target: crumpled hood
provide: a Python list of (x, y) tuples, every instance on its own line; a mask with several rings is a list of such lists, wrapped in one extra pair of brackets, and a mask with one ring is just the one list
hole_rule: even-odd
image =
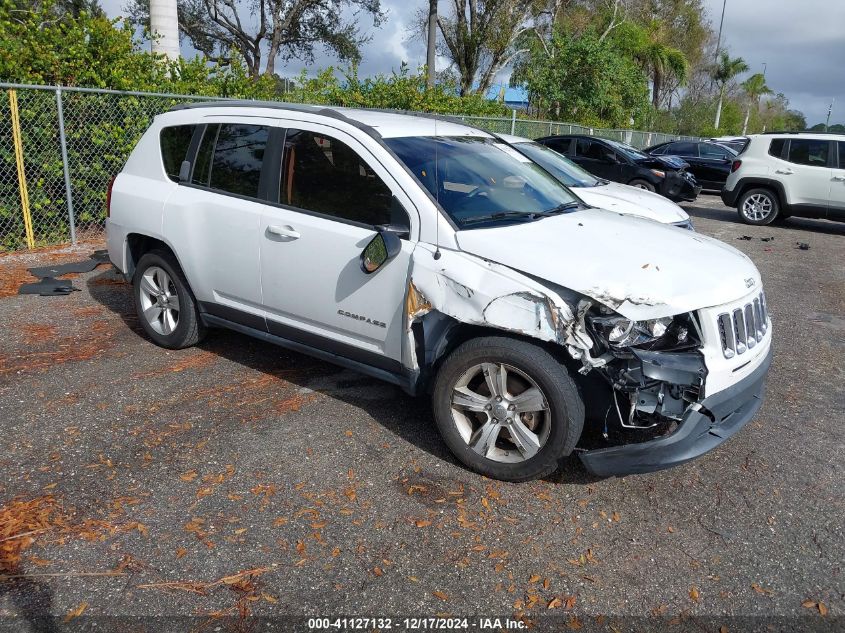
[(608, 183), (593, 187), (579, 187), (574, 190), (577, 195), (591, 206), (628, 215), (642, 217), (668, 224), (689, 220), (688, 214), (679, 206), (670, 200), (659, 194), (627, 185), (613, 182)]
[(461, 250), (588, 296), (631, 319), (658, 318), (723, 304), (742, 297), (761, 285), (759, 272), (751, 260), (739, 251), (719, 241), (699, 234), (635, 217), (625, 216), (600, 209), (588, 209), (525, 223), (480, 229), (459, 231), (456, 236)]

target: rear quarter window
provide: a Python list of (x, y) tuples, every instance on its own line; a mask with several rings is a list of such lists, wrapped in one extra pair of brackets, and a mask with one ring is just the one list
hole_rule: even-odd
[(773, 156), (778, 158), (782, 158), (783, 154), (784, 147), (786, 143), (786, 139), (780, 138), (778, 139), (773, 139), (771, 140), (768, 153)]
[(180, 126), (171, 126), (163, 128), (160, 133), (160, 144), (162, 160), (166, 174), (171, 180), (179, 182), (179, 174), (182, 163), (186, 158), (189, 147), (196, 125), (182, 125)]

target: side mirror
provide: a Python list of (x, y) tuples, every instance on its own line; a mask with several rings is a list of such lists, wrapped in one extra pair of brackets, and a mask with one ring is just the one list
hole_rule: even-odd
[(361, 254), (361, 269), (366, 274), (371, 274), (375, 272), (385, 264), (389, 260), (397, 255), (401, 249), (401, 240), (395, 233), (388, 231), (379, 231), (367, 245), (363, 250)]

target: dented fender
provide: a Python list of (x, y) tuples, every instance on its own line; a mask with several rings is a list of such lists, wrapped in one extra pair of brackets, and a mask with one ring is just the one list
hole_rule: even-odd
[(413, 324), (431, 312), (436, 311), (461, 323), (484, 326), (523, 335), (564, 346), (573, 358), (579, 359), (588, 367), (602, 365), (604, 360), (590, 357), (592, 342), (584, 326), (584, 316), (591, 303), (583, 300), (576, 303), (564, 299), (559, 293), (538, 281), (511, 268), (471, 254), (449, 250), (441, 250), (439, 258), (435, 259), (434, 250), (429, 245), (421, 244), (414, 251), (406, 303), (406, 315), (407, 354), (403, 356), (408, 367), (413, 370), (418, 369), (415, 351), (416, 343)]

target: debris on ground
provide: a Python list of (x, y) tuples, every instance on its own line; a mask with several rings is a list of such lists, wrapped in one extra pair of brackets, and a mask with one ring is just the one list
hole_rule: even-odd
[(736, 238), (738, 239), (736, 240), (749, 241), (753, 239), (752, 236), (747, 235), (743, 235)]
[(805, 251), (810, 249), (810, 245), (808, 243), (802, 242), (796, 242), (798, 249), (803, 250)]
[(73, 282), (69, 280), (57, 279), (49, 276), (41, 278), (38, 282), (32, 283), (25, 283), (20, 286), (17, 293), (21, 295), (29, 294), (43, 296), (63, 296), (69, 294), (74, 291), (79, 291), (80, 289), (73, 286)]

